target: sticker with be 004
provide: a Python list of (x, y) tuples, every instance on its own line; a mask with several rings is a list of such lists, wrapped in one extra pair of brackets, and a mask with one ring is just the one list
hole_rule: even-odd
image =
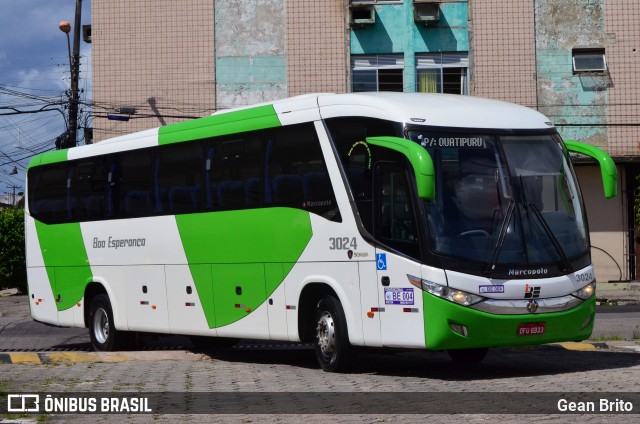
[(480, 285), (479, 288), (479, 293), (504, 293), (504, 286), (502, 285)]
[(414, 305), (414, 292), (413, 288), (384, 288), (385, 304), (398, 305)]

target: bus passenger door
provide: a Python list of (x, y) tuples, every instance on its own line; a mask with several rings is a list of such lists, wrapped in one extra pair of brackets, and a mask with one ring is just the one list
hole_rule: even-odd
[(425, 347), (422, 292), (410, 283), (407, 275), (421, 276), (420, 260), (411, 258), (420, 258), (420, 249), (414, 207), (410, 194), (409, 174), (403, 165), (393, 162), (376, 163), (374, 174), (374, 235), (379, 244), (376, 249), (376, 265), (382, 343), (384, 346), (413, 347)]

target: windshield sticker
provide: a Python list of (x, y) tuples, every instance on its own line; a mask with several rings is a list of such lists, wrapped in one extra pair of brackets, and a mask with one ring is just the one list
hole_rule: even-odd
[(385, 304), (392, 305), (414, 305), (414, 288), (384, 288)]
[(352, 166), (368, 169), (366, 170), (371, 170), (372, 163), (371, 156), (371, 151), (368, 144), (364, 141), (358, 141), (353, 144), (348, 152), (349, 162), (350, 160), (350, 166), (354, 167)]
[(469, 148), (486, 148), (485, 139), (482, 137), (424, 137), (420, 144), (424, 147), (446, 147)]
[(502, 285), (483, 285), (479, 286), (479, 293), (489, 294), (494, 293), (504, 293), (504, 286)]

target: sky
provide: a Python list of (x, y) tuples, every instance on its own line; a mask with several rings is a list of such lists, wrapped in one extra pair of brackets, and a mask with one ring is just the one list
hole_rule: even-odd
[[(15, 193), (24, 192), (25, 170), (31, 157), (36, 153), (55, 149), (54, 139), (64, 132), (68, 111), (64, 108), (68, 100), (67, 93), (70, 87), (70, 74), (67, 41), (66, 35), (58, 29), (59, 23), (64, 20), (74, 24), (76, 0), (0, 0), (0, 201), (11, 201), (15, 186)], [(79, 84), (81, 101), (91, 101), (91, 45), (80, 40), (80, 77)], [(82, 0), (82, 25), (91, 23), (91, 0)], [(40, 109), (46, 106), (47, 111), (35, 113), (23, 113)], [(18, 175), (10, 175), (15, 165)], [(86, 117), (88, 109), (80, 105)], [(73, 27), (70, 36), (73, 47)], [(79, 130), (79, 141), (84, 133)], [(79, 124), (86, 122), (79, 117)]]

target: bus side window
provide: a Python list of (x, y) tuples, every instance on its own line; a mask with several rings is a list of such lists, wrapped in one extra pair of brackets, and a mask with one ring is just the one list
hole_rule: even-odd
[(373, 199), (372, 190), (373, 186), (372, 179), (372, 156), (376, 146), (369, 146), (365, 141), (367, 137), (378, 136), (399, 136), (400, 132), (392, 122), (379, 119), (354, 117), (343, 117), (341, 118), (330, 118), (325, 121), (340, 161), (345, 172), (349, 187), (353, 196), (362, 225), (369, 233), (373, 234)]
[(119, 174), (116, 182), (117, 186), (118, 203), (118, 217), (136, 217), (149, 216), (154, 214), (152, 192), (153, 180), (154, 176), (152, 162), (152, 154), (146, 149), (126, 152), (118, 155), (118, 164)]
[(265, 139), (265, 206), (275, 206), (296, 208), (309, 211), (330, 220), (339, 222), (341, 218), (323, 155), (315, 129), (312, 124), (300, 124), (267, 131)]
[(178, 214), (198, 212), (202, 210), (203, 200), (203, 179), (204, 173), (202, 145), (198, 142), (192, 142), (163, 146), (159, 151), (156, 173), (157, 177), (154, 188), (157, 209), (163, 213)]
[(67, 186), (67, 168), (66, 163), (60, 163), (36, 168), (29, 171), (29, 209), (32, 216), (39, 221), (49, 224), (65, 222), (67, 218), (66, 204)]
[(262, 205), (262, 144), (258, 133), (245, 133), (226, 138), (216, 139), (206, 144), (204, 149), (205, 165), (205, 206), (207, 210), (236, 210), (256, 208)]
[(397, 163), (387, 162), (375, 164), (375, 180), (374, 235), (377, 240), (413, 258), (420, 258), (419, 242), (411, 198), (408, 174), (404, 167)]
[(100, 158), (91, 158), (70, 164), (68, 173), (69, 183), (67, 198), (67, 208), (70, 220), (74, 222), (100, 220), (105, 218), (106, 214), (106, 209), (107, 175), (103, 160)]

